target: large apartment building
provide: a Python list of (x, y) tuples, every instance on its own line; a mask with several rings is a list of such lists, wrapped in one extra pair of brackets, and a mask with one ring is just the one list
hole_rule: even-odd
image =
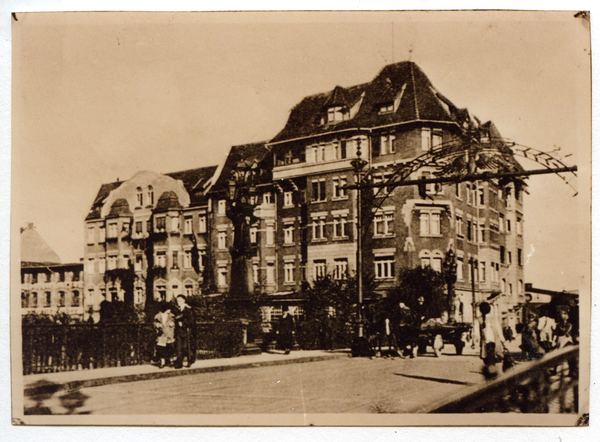
[[(357, 228), (357, 191), (346, 187), (356, 183), (352, 162), (360, 145), (361, 157), (367, 161), (369, 183), (385, 183), (401, 165), (423, 156), (440, 145), (460, 140), (467, 129), (475, 127), (482, 138), (497, 139), (501, 136), (492, 123), (481, 124), (464, 109), (459, 109), (438, 92), (418, 66), (409, 61), (386, 66), (371, 82), (345, 88), (339, 86), (330, 91), (306, 97), (293, 108), (284, 129), (268, 142), (233, 147), (224, 165), (162, 175), (143, 171), (128, 181), (102, 185), (86, 221), (85, 280), (86, 299), (96, 306), (102, 299), (122, 299), (124, 295), (109, 271), (133, 265), (137, 276), (134, 302), (142, 304), (147, 293), (157, 299), (170, 299), (177, 294), (228, 292), (231, 279), (231, 253), (234, 228), (227, 214), (232, 174), (244, 160), (244, 167), (263, 172), (250, 177), (252, 207), (250, 234), (253, 285), (271, 299), (263, 310), (265, 321), (279, 316), (282, 305), (291, 306), (301, 316), (303, 284), (327, 273), (340, 280), (356, 272)], [(458, 319), (472, 321), (472, 303), (490, 299), (499, 306), (505, 326), (517, 323), (518, 305), (523, 302), (523, 183), (490, 181), (453, 184), (428, 184), (424, 196), (415, 186), (370, 188), (363, 191), (369, 214), (363, 236), (363, 271), (374, 276), (383, 295), (398, 282), (399, 270), (420, 265), (442, 271), (442, 262), (450, 249), (457, 258), (456, 308)], [(429, 177), (435, 169), (425, 163), (408, 178)], [(196, 272), (191, 258), (195, 243), (200, 251), (200, 273)], [(513, 171), (521, 168), (510, 154), (506, 161)]]

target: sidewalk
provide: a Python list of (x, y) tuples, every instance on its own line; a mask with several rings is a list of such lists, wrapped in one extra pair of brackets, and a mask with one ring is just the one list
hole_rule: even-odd
[(232, 358), (198, 360), (191, 367), (178, 369), (167, 367), (161, 369), (153, 365), (138, 365), (52, 373), (44, 373), (24, 376), (23, 379), (25, 396), (33, 396), (45, 392), (74, 389), (79, 388), (163, 378), (211, 372), (215, 372), (278, 365), (319, 361), (348, 356), (347, 352), (343, 350), (333, 351), (314, 350), (310, 351), (294, 351), (287, 355), (275, 352), (256, 355), (241, 356)]

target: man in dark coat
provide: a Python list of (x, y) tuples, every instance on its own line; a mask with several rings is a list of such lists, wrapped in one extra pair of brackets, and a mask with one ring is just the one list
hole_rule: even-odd
[(177, 358), (175, 362), (175, 368), (182, 368), (184, 358), (187, 357), (187, 367), (191, 366), (195, 361), (196, 357), (196, 345), (195, 332), (195, 320), (192, 308), (187, 304), (185, 296), (178, 294), (177, 299), (178, 309), (175, 313), (176, 325), (176, 352)]
[(290, 313), (288, 308), (284, 313), (279, 325), (279, 335), (278, 339), (280, 348), (285, 351), (285, 354), (289, 354), (293, 346), (294, 342), (294, 330), (295, 326), (293, 317)]

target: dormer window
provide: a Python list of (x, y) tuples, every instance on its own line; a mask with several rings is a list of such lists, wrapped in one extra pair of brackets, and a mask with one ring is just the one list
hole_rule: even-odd
[(136, 198), (138, 208), (143, 206), (143, 194), (141, 186), (136, 189)]
[(342, 121), (348, 119), (348, 115), (347, 110), (346, 110), (341, 106), (333, 106), (328, 109), (327, 118), (327, 122), (329, 123)]
[(147, 190), (148, 199), (148, 203), (149, 205), (153, 205), (154, 203), (154, 195), (153, 188), (152, 186), (148, 186), (148, 192)]
[(379, 112), (381, 114), (394, 112), (394, 103), (392, 102), (388, 102), (390, 103), (387, 103), (380, 105)]

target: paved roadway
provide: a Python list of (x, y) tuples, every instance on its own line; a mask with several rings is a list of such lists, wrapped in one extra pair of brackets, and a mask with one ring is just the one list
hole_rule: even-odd
[(418, 412), (426, 405), (459, 391), (467, 386), (484, 381), (481, 371), (481, 360), (475, 355), (458, 355), (446, 354), (439, 358), (428, 354), (414, 359), (358, 358), (345, 357), (324, 361), (252, 368), (109, 385), (81, 389), (89, 397), (81, 410), (93, 414), (119, 415), (152, 414), (200, 414), (221, 413), (226, 414), (269, 413), (389, 413)]

